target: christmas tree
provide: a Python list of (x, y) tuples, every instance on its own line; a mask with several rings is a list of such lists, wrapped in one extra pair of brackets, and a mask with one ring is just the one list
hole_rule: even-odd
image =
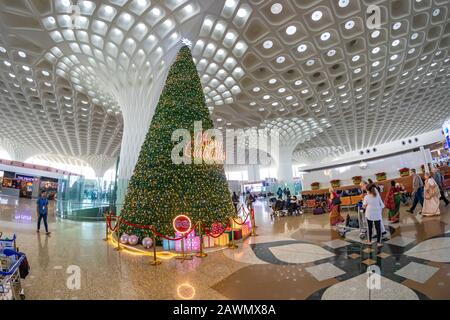
[[(205, 101), (200, 79), (189, 48), (184, 45), (179, 52), (175, 61), (170, 70), (149, 129), (139, 155), (137, 163), (130, 181), (121, 214), (122, 218), (134, 224), (153, 226), (157, 231), (165, 235), (174, 235), (172, 221), (175, 216), (186, 213), (191, 219), (193, 224), (200, 220), (207, 227), (216, 222), (227, 223), (230, 216), (234, 215), (234, 210), (224, 171), (223, 164), (208, 164), (203, 161), (199, 164), (194, 163), (186, 164), (175, 164), (171, 159), (172, 150), (177, 143), (172, 141), (172, 133), (178, 129), (188, 129), (194, 142), (194, 121), (201, 121), (204, 130), (213, 128), (213, 123), (209, 116)], [(121, 231), (138, 236), (142, 238), (150, 235), (149, 231), (122, 224)]]

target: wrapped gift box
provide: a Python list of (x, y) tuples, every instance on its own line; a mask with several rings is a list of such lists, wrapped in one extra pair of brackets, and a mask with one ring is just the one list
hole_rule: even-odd
[(204, 235), (203, 238), (203, 247), (205, 248), (209, 248), (214, 247), (215, 243), (214, 245), (215, 242), (213, 237), (206, 235)]
[(232, 230), (228, 229), (223, 233), (226, 235), (227, 235), (229, 243), (231, 240), (232, 242)]
[(234, 235), (234, 240), (238, 240), (242, 239), (243, 236), (242, 229), (235, 229), (234, 231), (233, 229)]
[(214, 242), (215, 246), (226, 246), (229, 242), (229, 238), (228, 234), (225, 233), (223, 234), (217, 238), (214, 239)]
[[(175, 251), (180, 252), (182, 251), (182, 247), (181, 244), (183, 240), (184, 242), (184, 251), (187, 252), (195, 252), (199, 250), (200, 248), (200, 237), (195, 235), (195, 231), (192, 231), (187, 237), (180, 240), (175, 241)], [(176, 234), (176, 238), (178, 238), (182, 236), (181, 234), (177, 233)]]
[(175, 241), (164, 239), (162, 240), (163, 250), (167, 251), (174, 250), (175, 250)]
[(249, 235), (250, 235), (251, 231), (250, 233), (250, 228), (246, 225), (248, 224), (244, 224), (242, 227), (242, 237), (245, 238)]

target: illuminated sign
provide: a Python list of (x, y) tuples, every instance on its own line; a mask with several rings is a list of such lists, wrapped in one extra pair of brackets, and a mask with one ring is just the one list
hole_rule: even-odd
[(183, 234), (187, 232), (191, 229), (191, 221), (189, 217), (185, 215), (178, 215), (180, 216), (176, 216), (173, 220), (173, 227), (176, 232)]
[(442, 128), (443, 128), (443, 132), (445, 137), (445, 146), (448, 150), (450, 147), (450, 119), (445, 121)]

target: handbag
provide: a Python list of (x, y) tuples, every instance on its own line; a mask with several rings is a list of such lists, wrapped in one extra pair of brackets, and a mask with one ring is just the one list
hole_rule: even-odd
[(337, 198), (333, 198), (332, 201), (333, 206), (340, 205), (341, 203), (340, 197), (335, 197)]

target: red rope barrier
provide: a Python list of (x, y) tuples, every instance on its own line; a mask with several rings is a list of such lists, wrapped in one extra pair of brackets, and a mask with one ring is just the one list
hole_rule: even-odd
[(191, 230), (186, 233), (181, 237), (177, 238), (171, 238), (164, 235), (156, 231), (154, 228), (150, 227), (150, 231), (155, 234), (155, 235), (170, 241), (177, 241), (185, 238), (191, 233), (195, 230), (196, 226), (195, 224), (191, 229)]
[(111, 223), (111, 215), (107, 215), (106, 218), (106, 222), (109, 229), (113, 232), (117, 231), (118, 227), (119, 227), (119, 223), (117, 221), (114, 228), (112, 228)]
[(177, 238), (171, 238), (160, 233), (150, 225), (141, 225), (132, 223), (120, 217), (117, 217), (117, 221), (114, 229), (112, 228), (111, 223), (111, 215), (110, 215), (108, 216), (107, 217), (107, 224), (109, 229), (113, 232), (117, 231), (119, 224), (118, 222), (122, 222), (128, 226), (140, 229), (147, 229), (151, 231), (154, 235), (165, 239), (171, 241), (176, 241), (181, 240), (185, 238), (196, 229), (196, 225), (195, 225), (186, 233), (181, 237)]

